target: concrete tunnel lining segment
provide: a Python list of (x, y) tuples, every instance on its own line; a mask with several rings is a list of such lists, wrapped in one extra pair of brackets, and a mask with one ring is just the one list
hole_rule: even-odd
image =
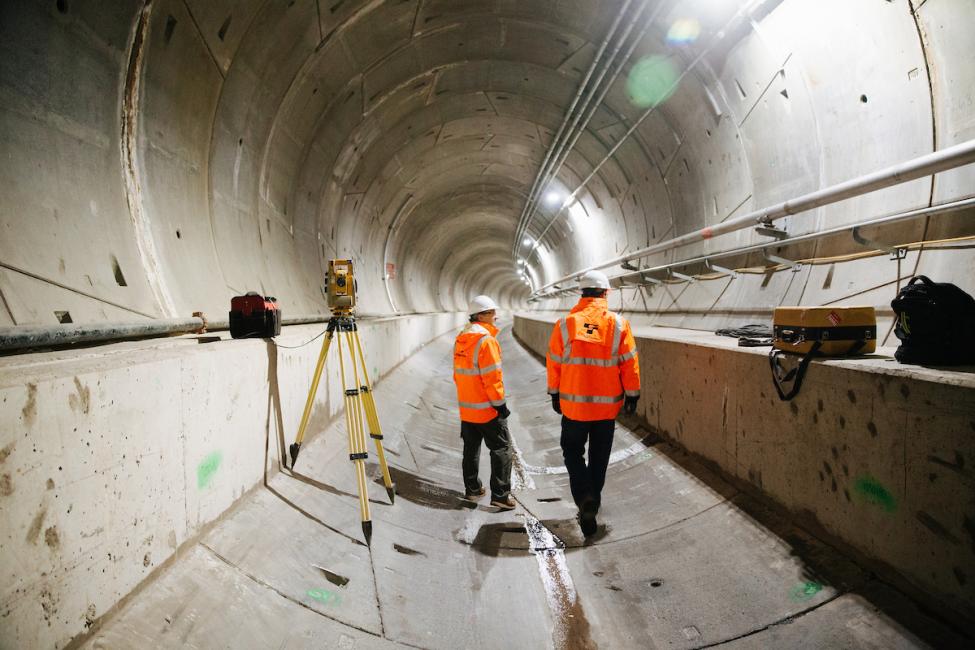
[[(287, 315), (325, 313), (320, 277), (329, 257), (353, 257), (359, 265), (362, 310), (373, 319), (382, 374), (464, 318), (456, 313), (474, 293), (492, 293), (508, 310), (522, 309), (530, 290), (591, 264), (975, 137), (975, 71), (969, 63), (975, 6), (964, 0), (869, 2), (753, 1), (748, 20), (736, 25), (585, 186), (576, 210), (552, 222), (546, 205), (524, 234), (545, 246), (527, 257), (528, 286), (511, 251), (521, 209), (560, 122), (623, 0), (492, 0), (473, 6), (454, 0), (294, 0), (124, 0), (107, 4), (61, 0), (0, 4), (0, 326), (84, 324), (178, 315), (226, 313), (228, 297), (251, 289), (278, 296)], [(31, 485), (32, 506), (60, 495), (90, 503), (84, 491), (116, 471), (107, 460), (128, 435), (104, 416), (137, 417), (105, 406), (97, 388), (90, 395), (105, 413), (85, 411), (79, 387), (105, 378), (99, 367), (125, 355), (135, 375), (157, 365), (174, 387), (220, 382), (222, 364), (239, 364), (263, 378), (280, 373), (285, 404), (298, 393), (309, 361), (299, 355), (270, 359), (265, 349), (247, 342), (240, 357), (217, 344), (191, 338), (42, 353), (35, 358), (5, 358), (5, 430), (48, 444), (93, 445), (102, 464), (77, 479), (78, 494)], [(897, 263), (878, 257), (721, 280), (621, 289), (611, 303), (637, 323), (685, 328), (685, 335), (767, 317), (776, 304), (865, 304), (880, 306), (880, 330), (889, 331), (892, 293), (916, 272), (975, 291), (975, 258), (968, 249), (924, 246)], [(664, 0), (666, 5), (552, 182), (570, 190), (578, 186), (643, 110), (629, 101), (625, 83), (637, 59), (662, 52), (684, 66), (707, 47), (738, 4)], [(31, 582), (7, 565), (13, 589), (29, 588), (40, 611), (71, 612), (72, 619), (35, 632), (58, 647), (91, 625), (173, 551), (165, 530), (152, 541), (149, 566), (142, 556), (89, 565), (120, 572), (105, 592), (86, 601), (81, 591), (55, 599), (50, 576)], [(796, 235), (972, 196), (975, 166), (969, 165), (817, 210), (782, 225)], [(199, 501), (190, 498), (175, 544), (183, 544), (233, 503), (255, 479), (253, 459), (224, 455), (221, 465), (250, 477)], [(971, 210), (897, 224), (870, 234), (890, 244), (973, 235)], [(179, 408), (187, 422), (226, 400), (212, 390), (166, 389), (139, 375)], [(206, 432), (179, 428), (187, 458), (203, 461), (207, 444), (232, 434), (222, 414)], [(776, 252), (787, 258), (847, 255), (856, 244), (838, 236)], [(54, 526), (62, 549), (81, 541), (78, 520), (47, 509), (37, 539)], [(744, 231), (688, 248), (687, 256), (767, 241), (752, 231)], [(910, 524), (965, 540), (964, 518), (943, 522), (925, 509)], [(957, 466), (943, 440), (923, 428), (916, 453)], [(668, 41), (669, 26), (691, 16), (700, 22), (701, 37), (690, 44)], [(38, 510), (24, 521), (4, 518), (8, 544), (23, 545)], [(859, 606), (840, 596), (806, 616), (856, 615)], [(570, 307), (571, 297), (544, 300), (529, 319)], [(173, 485), (197, 480), (165, 460), (159, 469)], [(949, 574), (970, 601), (975, 571)], [(193, 559), (224, 581), (220, 557)], [(70, 573), (81, 566), (64, 553), (46, 558)], [(680, 643), (702, 645), (700, 627), (689, 623)], [(573, 577), (589, 561), (583, 553), (567, 553)], [(269, 393), (263, 385), (240, 390), (266, 406)], [(417, 356), (414, 367), (435, 376), (437, 363)], [(26, 469), (22, 445), (5, 460)], [(753, 255), (727, 261), (730, 266), (765, 263)], [(950, 507), (971, 501), (971, 490), (959, 489)], [(674, 260), (668, 253), (642, 260), (649, 267)], [(118, 528), (112, 541), (142, 542)], [(141, 50), (134, 45), (142, 15), (146, 18)], [(336, 400), (326, 397), (322, 412), (334, 416)], [(48, 550), (26, 543), (24, 558)], [(711, 454), (716, 428), (700, 444)], [(12, 475), (10, 485), (22, 490), (28, 482)]]

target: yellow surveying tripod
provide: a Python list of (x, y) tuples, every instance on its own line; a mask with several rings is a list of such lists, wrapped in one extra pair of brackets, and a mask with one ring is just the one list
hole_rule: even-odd
[[(355, 299), (355, 285), (351, 260), (330, 260), (328, 277), (328, 302), (333, 314), (329, 321), (295, 442), (289, 446), (292, 470), (295, 465), (306, 430), (313, 403), (332, 340), (337, 339), (341, 379), (343, 391), (350, 460), (354, 463), (358, 489), (363, 532), (367, 544), (371, 543), (372, 525), (370, 515), (365, 465), (368, 456), (364, 425), (368, 425), (370, 437), (374, 440), (379, 463), (390, 503), (394, 501), (395, 490), (386, 461), (382, 441), (383, 437), (354, 315)], [(354, 380), (354, 388), (348, 388), (345, 346), (349, 358), (350, 378)]]

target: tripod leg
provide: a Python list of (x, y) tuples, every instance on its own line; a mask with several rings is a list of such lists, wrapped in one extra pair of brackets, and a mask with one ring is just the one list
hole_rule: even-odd
[(353, 336), (363, 371), (363, 384), (360, 388), (370, 432), (370, 436), (374, 441), (381, 470), (383, 474), (384, 483), (391, 504), (394, 503), (395, 491), (395, 485), (392, 481), (385, 456), (383, 444), (383, 434), (377, 412), (374, 398), (361, 343), (357, 330), (353, 330)]
[(313, 377), (313, 379), (304, 409), (295, 443), (291, 444), (289, 448), (291, 458), (291, 468), (294, 468), (306, 430), (315, 396), (317, 392), (322, 372), (325, 364), (329, 349), (334, 333), (334, 327), (330, 321), (327, 333), (323, 341), (321, 350)]
[[(349, 447), (349, 458), (354, 464), (359, 496), (360, 510), (363, 532), (368, 546), (371, 541), (372, 527), (368, 499), (368, 489), (365, 473), (365, 460), (368, 456), (365, 447), (362, 431), (361, 414), (357, 398), (359, 394), (358, 387), (351, 389), (347, 388), (345, 365), (342, 340), (343, 336), (340, 330), (338, 341), (338, 347), (340, 362), (340, 371), (345, 399), (345, 408)], [(350, 356), (354, 367), (355, 358), (351, 340), (347, 340)]]

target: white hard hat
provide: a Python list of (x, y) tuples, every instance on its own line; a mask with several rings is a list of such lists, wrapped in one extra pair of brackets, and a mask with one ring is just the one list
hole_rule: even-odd
[(468, 312), (467, 313), (472, 316), (483, 312), (498, 309), (497, 304), (489, 297), (485, 295), (480, 295), (473, 298), (469, 304)]
[(589, 271), (582, 275), (579, 281), (579, 289), (610, 289), (609, 281), (606, 275), (599, 271)]

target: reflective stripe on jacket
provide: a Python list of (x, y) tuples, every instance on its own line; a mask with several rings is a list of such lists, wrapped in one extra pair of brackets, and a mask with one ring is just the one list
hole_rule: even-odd
[(568, 419), (584, 421), (614, 419), (620, 411), (625, 396), (639, 396), (640, 387), (639, 366), (635, 342), (629, 323), (625, 318), (609, 311), (606, 298), (582, 298), (566, 317), (556, 322), (551, 336), (547, 358), (548, 393), (559, 395), (562, 412)]
[(487, 323), (469, 323), (455, 340), (453, 359), (454, 369), (454, 380), (457, 387), (458, 401), (461, 421), (477, 423), (487, 422), (497, 417), (498, 412), (494, 407), (499, 406), (505, 402), (502, 374), (500, 346), (495, 337), (499, 329)]

